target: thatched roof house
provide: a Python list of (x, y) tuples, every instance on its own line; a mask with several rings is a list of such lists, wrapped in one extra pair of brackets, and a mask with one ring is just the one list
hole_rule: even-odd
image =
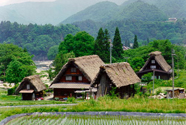
[(22, 81), (18, 87), (15, 92), (16, 94), (21, 93), (22, 93), (23, 100), (31, 100), (42, 96), (42, 91), (46, 89), (46, 87), (38, 75), (33, 75), (31, 76), (25, 77)]
[(99, 71), (95, 78), (91, 83), (92, 88), (93, 87), (96, 86), (98, 90), (97, 93), (97, 97), (102, 96), (106, 95), (104, 94), (109, 94), (109, 90), (110, 91), (112, 87), (117, 87), (117, 92), (121, 93), (120, 94), (120, 97), (123, 98), (125, 94), (128, 94), (130, 96), (132, 92), (134, 92), (135, 91), (130, 89), (130, 85), (134, 85), (136, 83), (140, 82), (140, 80), (131, 67), (129, 63), (124, 62), (122, 63), (118, 63), (103, 65), (101, 66)]
[(165, 79), (169, 79), (170, 77), (170, 75), (172, 72), (171, 66), (169, 65), (161, 54), (163, 54), (159, 51), (154, 51), (156, 52), (152, 52), (148, 55), (150, 55), (150, 58), (146, 61), (145, 65), (141, 68), (139, 72), (137, 73), (140, 78), (143, 77), (141, 76), (147, 73), (155, 71), (156, 73), (156, 77), (158, 78)]
[(75, 91), (85, 89), (89, 89), (90, 85), (90, 84), (98, 72), (99, 71), (99, 67), (105, 63), (96, 55), (89, 55), (91, 56), (86, 56), (74, 58), (69, 59), (69, 60), (62, 68), (49, 87), (54, 89), (54, 97), (57, 97), (62, 98), (70, 96), (74, 96)]

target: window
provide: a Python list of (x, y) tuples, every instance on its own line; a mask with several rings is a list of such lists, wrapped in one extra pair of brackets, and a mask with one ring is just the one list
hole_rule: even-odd
[(156, 69), (156, 65), (151, 65), (150, 68), (152, 69)]
[(72, 79), (72, 76), (66, 76), (66, 80), (69, 81), (73, 80)]
[(82, 81), (82, 76), (76, 76), (76, 81)]
[(76, 68), (71, 68), (71, 72), (76, 72)]
[(78, 76), (78, 81), (82, 81), (82, 76)]
[(151, 60), (151, 63), (154, 64), (155, 64), (155, 60)]
[(30, 89), (30, 85), (28, 83), (26, 87), (27, 89), (28, 91)]

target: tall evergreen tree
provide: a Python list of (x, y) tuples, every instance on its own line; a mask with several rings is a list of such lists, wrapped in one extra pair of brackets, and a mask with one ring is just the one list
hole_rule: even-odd
[(110, 37), (107, 29), (105, 29), (105, 33), (101, 27), (98, 32), (98, 34), (97, 38), (95, 42), (95, 48), (94, 46), (95, 52), (95, 54), (99, 55), (100, 58), (105, 62), (109, 62), (109, 46), (110, 48), (109, 43), (109, 39)]
[(133, 49), (138, 48), (139, 47), (137, 39), (137, 35), (135, 35), (134, 40)]
[(109, 41), (110, 37), (109, 33), (107, 29), (105, 29), (104, 36), (104, 56), (103, 60), (106, 62), (109, 62), (110, 57), (109, 59), (110, 55), (110, 42)]
[(112, 54), (115, 59), (121, 59), (122, 57), (123, 50), (122, 46), (121, 39), (118, 27), (116, 27), (115, 34), (113, 42), (113, 45)]

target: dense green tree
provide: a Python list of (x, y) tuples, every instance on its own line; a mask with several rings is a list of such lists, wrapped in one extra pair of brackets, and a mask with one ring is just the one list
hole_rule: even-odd
[(49, 60), (54, 60), (58, 52), (58, 49), (59, 47), (60, 46), (56, 45), (51, 47), (50, 48), (48, 51), (47, 56)]
[(143, 66), (145, 61), (144, 60), (142, 57), (136, 57), (132, 58), (132, 60), (130, 62), (131, 65), (135, 72), (138, 72)]
[(95, 54), (99, 55), (99, 56), (103, 61), (108, 63), (109, 62), (109, 58), (110, 52), (109, 53), (110, 45), (109, 41), (110, 37), (109, 33), (107, 29), (106, 28), (104, 33), (101, 27), (98, 32), (98, 34), (97, 38), (95, 42), (94, 49)]
[(67, 63), (69, 58), (74, 58), (75, 56), (76, 55), (72, 52), (64, 54), (61, 52), (59, 52), (56, 56), (54, 61), (53, 64), (55, 68), (55, 75), (57, 75), (57, 74), (61, 69), (64, 64)]
[[(34, 63), (32, 59), (32, 55), (31, 57), (28, 52), (26, 52), (21, 48), (15, 45), (11, 44), (0, 44), (0, 72), (1, 80), (5, 80), (5, 77), (9, 82), (11, 78), (11, 77), (9, 78), (6, 76), (8, 72), (8, 74), (13, 76), (13, 75), (17, 76), (14, 74), (18, 73), (18, 70), (14, 70), (14, 68), (17, 68), (22, 70), (20, 75), (25, 76), (31, 75), (35, 72), (35, 68), (36, 68)], [(22, 77), (20, 78), (14, 78), (16, 79), (22, 79)], [(17, 84), (17, 80), (15, 81)], [(13, 77), (12, 79), (14, 79)], [(12, 80), (11, 82), (13, 82)]]
[(121, 59), (122, 58), (123, 50), (122, 46), (123, 46), (121, 42), (121, 39), (118, 27), (116, 27), (114, 38), (113, 43), (112, 54), (115, 59)]
[(94, 53), (94, 38), (86, 32), (84, 31), (80, 32), (79, 32), (74, 36), (70, 34), (65, 37), (64, 41), (61, 42), (59, 46), (59, 52), (65, 54), (70, 52), (74, 52), (75, 56), (77, 57), (79, 56), (90, 55)]
[(16, 84), (20, 82), (21, 82), (22, 79), (27, 76), (32, 75), (33, 71), (34, 73), (34, 68), (36, 67), (32, 66), (25, 65), (20, 62), (16, 60), (14, 60), (10, 62), (6, 71), (6, 81), (10, 83), (14, 83)]
[(74, 45), (73, 51), (76, 57), (88, 55), (92, 55), (94, 52), (94, 38), (86, 32), (84, 31), (80, 32), (79, 32), (74, 36), (73, 41), (74, 39), (74, 43), (73, 47)]
[(135, 35), (134, 40), (133, 49), (138, 48), (139, 47), (137, 39), (137, 35)]
[(19, 24), (15, 22), (16, 23), (12, 23), (9, 21), (2, 21), (0, 24), (0, 43), (6, 43), (10, 44), (11, 43), (20, 47), (25, 48), (27, 49), (29, 53), (34, 54), (34, 59), (37, 60), (47, 59), (47, 55), (49, 48), (55, 45), (59, 45), (59, 44), (64, 38), (67, 34), (74, 34), (79, 31), (80, 31), (80, 29), (73, 25), (67, 24), (68, 25), (64, 25), (54, 26), (50, 24), (42, 25), (33, 24), (25, 25)]

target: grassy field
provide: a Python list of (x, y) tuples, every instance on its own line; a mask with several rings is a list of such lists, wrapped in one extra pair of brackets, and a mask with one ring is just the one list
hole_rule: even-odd
[(51, 104), (63, 104), (72, 103), (70, 102), (66, 102), (51, 100), (47, 100), (33, 101), (29, 101), (21, 100), (21, 95), (7, 95), (7, 90), (0, 88), (0, 106), (9, 106), (24, 105), (36, 105)]
[(108, 97), (102, 97), (104, 98), (99, 98), (97, 101), (92, 99), (85, 102), (81, 102), (77, 105), (73, 106), (62, 106), (44, 107), (40, 107), (20, 108), (1, 108), (0, 111), (0, 120), (12, 115), (24, 113), (43, 112), (74, 112), (93, 111), (115, 111), (134, 112), (142, 112), (161, 113), (186, 113), (186, 104), (184, 99), (166, 99), (160, 100), (156, 99), (140, 98), (132, 98), (127, 100), (123, 99), (112, 99)]
[(43, 124), (52, 125), (91, 125), (152, 125), (150, 124), (157, 125), (155, 124), (162, 125), (168, 125), (172, 124), (181, 125), (186, 124), (186, 120), (182, 118), (173, 118), (149, 117), (135, 117), (117, 116), (65, 116), (57, 115), (41, 116), (35, 115), (37, 116), (27, 116), (14, 119), (6, 124), (9, 125), (27, 124), (32, 125), (39, 125)]
[(142, 112), (161, 113), (186, 113), (186, 106), (185, 99), (163, 99), (161, 100), (157, 99), (139, 98), (123, 99), (111, 99), (108, 97), (103, 97), (98, 99), (98, 101), (92, 100), (91, 100), (77, 104), (79, 105), (73, 106), (71, 110), (76, 112), (81, 111), (118, 111), (135, 112)]

